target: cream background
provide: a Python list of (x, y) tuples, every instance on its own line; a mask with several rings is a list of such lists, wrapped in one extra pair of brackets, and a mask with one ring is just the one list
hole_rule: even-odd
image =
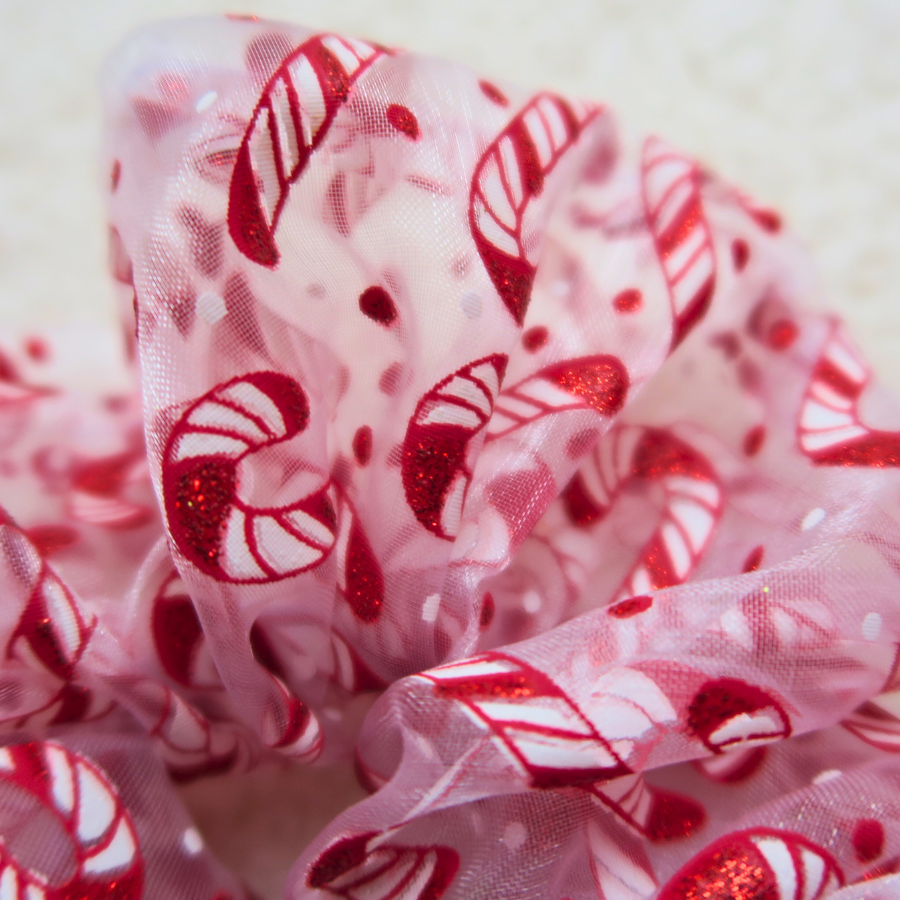
[[(64, 323), (100, 323), (112, 320), (112, 295), (104, 272), (105, 238), (96, 165), (100, 113), (95, 85), (100, 59), (130, 28), (150, 19), (205, 12), (242, 11), (334, 30), (463, 61), (488, 75), (600, 98), (618, 109), (630, 127), (659, 132), (779, 210), (808, 245), (820, 266), (828, 302), (842, 312), (885, 383), (900, 391), (900, 0), (407, 0), (234, 0), (0, 0), (0, 307), (3, 325), (27, 329)], [(212, 844), (265, 896), (277, 897), (286, 868), (305, 843), (353, 792), (350, 773), (333, 770), (311, 778), (261, 773), (225, 788), (209, 781), (185, 792)]]

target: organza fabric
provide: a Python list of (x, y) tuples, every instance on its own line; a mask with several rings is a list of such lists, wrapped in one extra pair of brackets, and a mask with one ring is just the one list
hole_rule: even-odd
[(802, 900), (900, 896), (900, 713), (898, 637), (900, 406), (881, 393), (839, 321), (812, 311), (820, 291), (802, 251), (771, 212), (658, 138), (628, 139), (604, 106), (481, 80), (464, 67), (371, 43), (248, 18), (192, 20), (146, 28), (117, 51), (104, 76), (111, 261), (134, 370), (133, 390), (86, 395), (49, 376), (50, 343), (7, 344), (0, 375), (2, 646), (0, 785), (0, 897), (239, 900), (244, 890), (206, 851), (167, 782), (245, 770), (275, 753), (305, 765), (355, 757), (359, 779), (373, 796), (340, 815), (300, 857), (285, 889), (288, 898), (634, 900)]

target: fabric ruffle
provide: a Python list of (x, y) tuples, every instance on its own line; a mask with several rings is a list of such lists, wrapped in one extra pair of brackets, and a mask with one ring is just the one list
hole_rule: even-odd
[(900, 407), (873, 384), (868, 366), (837, 319), (814, 311), (820, 291), (804, 253), (771, 211), (659, 138), (630, 138), (603, 105), (481, 80), (464, 67), (355, 39), (241, 17), (172, 22), (140, 31), (112, 58), (103, 77), (110, 256), (133, 374), (125, 390), (73, 391), (50, 343), (8, 344), (0, 363), (0, 581), (3, 585), (0, 782), (0, 897), (238, 900), (245, 890), (209, 855), (166, 782), (246, 770), (276, 753), (304, 765), (352, 759), (371, 797), (340, 815), (300, 857), (285, 890), (288, 897), (408, 900), (471, 898), (573, 900), (812, 900), (894, 896), (900, 863), (900, 613), (896, 599), (900, 561)]

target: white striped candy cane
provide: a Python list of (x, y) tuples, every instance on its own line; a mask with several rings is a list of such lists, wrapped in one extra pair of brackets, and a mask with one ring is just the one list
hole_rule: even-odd
[(275, 240), (275, 232), (291, 185), (301, 176), (312, 154), (324, 140), (341, 106), (347, 101), (353, 84), (368, 67), (386, 51), (370, 43), (329, 34), (312, 37), (286, 57), (264, 87), (238, 151), (231, 180), (227, 218), (229, 231), (238, 249), (253, 262), (270, 267), (277, 265), (280, 255)]
[(720, 897), (765, 897), (774, 900), (820, 900), (844, 884), (844, 876), (836, 861), (829, 853), (800, 834), (766, 828), (754, 828), (723, 836), (706, 847), (675, 874), (659, 893), (660, 900), (682, 900), (686, 896), (705, 896), (713, 892)]
[(324, 850), (311, 865), (307, 877), (307, 885), (348, 900), (439, 900), (451, 885), (459, 867), (459, 854), (452, 848), (440, 845), (420, 846), (407, 846), (389, 842), (389, 832), (373, 832), (342, 838)]
[(545, 180), (568, 150), (574, 145), (585, 128), (601, 111), (596, 105), (568, 101), (554, 94), (540, 93), (521, 109), (482, 154), (472, 178), (469, 205), (469, 219), (472, 235), (481, 258), (499, 296), (518, 325), (523, 323), (536, 271), (536, 248), (526, 247), (524, 227), (529, 204), (543, 192)]
[(65, 884), (52, 886), (42, 874), (21, 865), (0, 838), (0, 895), (6, 900), (49, 900), (72, 897), (94, 900), (140, 900), (143, 888), (143, 862), (135, 829), (130, 816), (105, 773), (87, 757), (69, 750), (55, 741), (38, 742), (0, 748), (0, 780), (32, 795), (59, 823), (71, 841), (75, 870)]
[(241, 497), (241, 470), (254, 464), (255, 453), (296, 436), (306, 428), (309, 412), (305, 393), (297, 382), (281, 373), (261, 371), (242, 376), (214, 388), (187, 407), (171, 431), (164, 454), (163, 489), (169, 530), (181, 554), (200, 570), (218, 580), (235, 583), (265, 583), (293, 576), (316, 566), (329, 554), (335, 542), (336, 522), (333, 499), (327, 482), (303, 499), (278, 507), (256, 508)]
[(860, 420), (858, 406), (860, 397), (869, 382), (871, 373), (858, 350), (839, 326), (834, 325), (815, 366), (801, 404), (798, 423), (798, 440), (800, 449), (818, 465), (900, 467), (900, 433), (871, 429)]
[(705, 314), (712, 299), (716, 280), (716, 261), (711, 231), (705, 216), (700, 191), (700, 174), (695, 163), (659, 139), (651, 137), (644, 144), (642, 163), (642, 185), (645, 213), (668, 290), (673, 316), (672, 348), (676, 347)]
[(466, 494), (472, 475), (467, 457), (470, 445), (488, 423), (505, 371), (507, 356), (496, 354), (471, 362), (440, 381), (420, 399), (409, 422), (402, 450), (401, 472), (407, 503), (420, 524), (443, 540), (452, 540), (456, 535)]
[(605, 517), (627, 484), (635, 480), (657, 481), (664, 488), (665, 496), (662, 518), (634, 566), (613, 598), (613, 602), (683, 583), (698, 564), (711, 540), (723, 509), (723, 490), (711, 465), (696, 449), (667, 430), (638, 426), (622, 426), (601, 440), (563, 492), (563, 501), (573, 522), (586, 527)]
[(498, 397), (487, 430), (487, 442), (503, 437), (548, 415), (566, 411), (592, 409), (604, 416), (611, 416), (620, 410), (624, 404), (629, 386), (628, 372), (617, 357), (605, 354), (567, 360), (547, 367), (503, 390)]
[(631, 773), (626, 761), (638, 739), (654, 731), (657, 725), (672, 723), (677, 718), (674, 710), (651, 679), (637, 671), (620, 667), (604, 675), (594, 687), (590, 719), (548, 676), (519, 659), (493, 652), (433, 669), (416, 676), (433, 684), (437, 695), (457, 702), (471, 721), (492, 735), (498, 746), (534, 787), (550, 788), (615, 778)]

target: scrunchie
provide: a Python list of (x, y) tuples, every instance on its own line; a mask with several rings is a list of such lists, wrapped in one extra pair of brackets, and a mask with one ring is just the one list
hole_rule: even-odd
[(481, 80), (463, 67), (368, 42), (249, 18), (198, 19), (144, 29), (116, 54), (104, 76), (110, 253), (134, 376), (129, 390), (69, 391), (66, 371), (48, 376), (43, 345), (7, 346), (0, 365), (0, 580), (4, 592), (0, 686), (0, 896), (5, 900), (240, 900), (245, 889), (210, 855), (170, 786), (211, 773), (241, 772), (276, 754), (306, 765), (352, 758), (371, 797), (342, 813), (299, 858), (285, 890), (292, 900), (525, 900), (810, 900), (897, 896), (900, 865), (900, 566), (898, 405), (874, 386), (869, 369), (838, 320), (811, 310), (819, 290), (802, 251), (770, 211), (659, 138), (630, 139), (603, 105)]

